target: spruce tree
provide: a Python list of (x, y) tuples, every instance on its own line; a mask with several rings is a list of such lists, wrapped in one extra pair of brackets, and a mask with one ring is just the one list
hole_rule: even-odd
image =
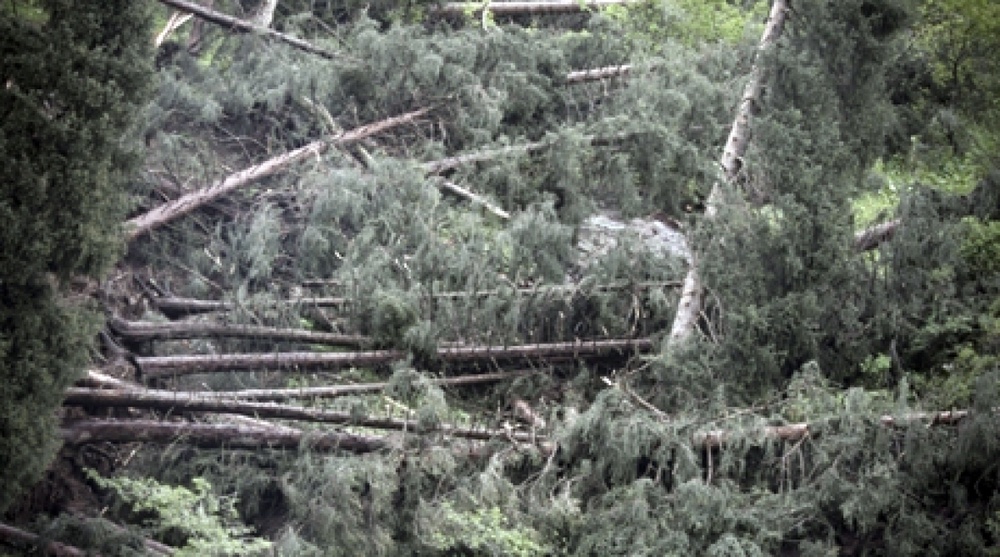
[(0, 155), (0, 219), (4, 224), (0, 237), (0, 358), (4, 376), (0, 396), (0, 427), (4, 432), (0, 447), (0, 466), (4, 471), (0, 509), (7, 508), (19, 492), (41, 476), (58, 445), (54, 433), (54, 416), (64, 391), (86, 365), (98, 322), (85, 300), (95, 284), (122, 253), (121, 225), (125, 206), (125, 186), (137, 164), (133, 121), (138, 108), (144, 103), (150, 82), (148, 8), (131, 1), (78, 2), (56, 1), (6, 3), (0, 11)]

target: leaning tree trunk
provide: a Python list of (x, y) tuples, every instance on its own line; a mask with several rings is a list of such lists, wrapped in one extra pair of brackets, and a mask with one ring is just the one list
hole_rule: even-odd
[[(774, 0), (771, 10), (757, 53), (758, 59), (753, 66), (750, 78), (739, 104), (721, 160), (724, 181), (729, 184), (734, 184), (738, 175), (742, 158), (749, 142), (749, 121), (760, 96), (764, 77), (764, 72), (759, 57), (762, 52), (774, 45), (781, 34), (786, 16), (789, 9), (787, 0)], [(702, 311), (703, 285), (699, 276), (697, 259), (693, 254), (685, 280), (677, 310), (670, 332), (669, 342), (672, 347), (687, 341)], [(706, 205), (705, 218), (711, 219), (716, 215), (722, 193), (723, 185), (716, 181), (711, 190)]]
[(221, 196), (280, 171), (290, 165), (312, 156), (318, 156), (332, 146), (341, 146), (353, 143), (397, 126), (412, 122), (427, 113), (430, 109), (422, 109), (360, 127), (328, 139), (317, 140), (304, 146), (233, 174), (206, 188), (191, 193), (160, 206), (127, 222), (126, 240), (132, 241), (151, 230), (174, 220)]

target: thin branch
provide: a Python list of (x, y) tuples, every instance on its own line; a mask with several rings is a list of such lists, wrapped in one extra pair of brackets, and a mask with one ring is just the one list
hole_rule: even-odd
[(494, 204), (484, 197), (470, 191), (456, 184), (449, 181), (442, 181), (440, 185), (443, 190), (464, 198), (470, 201), (474, 204), (483, 206), (486, 210), (504, 220), (510, 220), (510, 215), (508, 212)]
[(43, 538), (37, 535), (6, 524), (0, 523), (0, 538), (15, 543), (36, 546), (43, 542), (41, 549), (45, 554), (60, 557), (84, 557), (89, 553), (79, 548), (54, 541), (44, 542)]
[(181, 11), (191, 14), (200, 19), (226, 28), (238, 32), (252, 32), (281, 41), (303, 51), (318, 55), (328, 59), (336, 59), (340, 57), (338, 54), (314, 45), (304, 40), (276, 31), (272, 29), (212, 10), (193, 2), (185, 0), (157, 0), (160, 2)]

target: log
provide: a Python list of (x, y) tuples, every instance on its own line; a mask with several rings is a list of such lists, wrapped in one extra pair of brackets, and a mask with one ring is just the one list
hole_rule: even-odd
[(355, 347), (367, 346), (372, 343), (371, 338), (366, 336), (319, 332), (306, 330), (247, 325), (232, 325), (213, 323), (186, 322), (157, 323), (153, 322), (129, 321), (116, 317), (109, 320), (110, 328), (120, 337), (133, 341), (171, 340), (213, 337), (255, 338), (323, 345)]
[[(195, 191), (178, 198), (127, 221), (126, 241), (130, 242), (156, 228), (181, 217), (207, 203), (242, 187), (262, 179), (311, 156), (318, 156), (332, 146), (344, 146), (404, 124), (413, 122), (430, 111), (428, 107), (348, 131), (331, 138), (318, 140), (301, 147), (235, 173), (206, 188)], [(180, 0), (169, 0), (175, 2)]]
[(620, 77), (626, 77), (632, 72), (632, 66), (629, 64), (617, 65), (570, 72), (566, 77), (566, 84), (574, 84)]
[(249, 22), (208, 8), (187, 0), (159, 0), (161, 3), (192, 15), (203, 20), (237, 32), (251, 32), (266, 37), (278, 40), (302, 51), (321, 56), (328, 59), (336, 59), (340, 56), (333, 52), (314, 45), (306, 41), (269, 28), (270, 21), (266, 21), (267, 25), (259, 25), (253, 22)]
[(488, 211), (493, 214), (504, 220), (510, 220), (510, 213), (492, 203), (488, 199), (450, 181), (443, 181), (439, 184), (442, 190), (453, 194), (468, 200), (475, 205), (480, 205)]
[[(752, 67), (750, 79), (745, 88), (720, 161), (725, 182), (731, 184), (736, 182), (742, 158), (749, 142), (749, 121), (763, 86), (764, 76), (763, 68), (757, 59)], [(669, 346), (679, 346), (689, 338), (701, 314), (703, 289), (696, 259), (693, 255), (682, 289), (681, 296), (669, 336)], [(782, 33), (784, 22), (789, 9), (787, 0), (774, 0), (767, 23), (758, 48), (757, 55), (773, 46)], [(705, 218), (713, 219), (721, 202), (722, 188), (720, 183), (716, 182), (712, 187), (706, 203)]]
[[(629, 289), (643, 290), (654, 288), (672, 288), (681, 286), (681, 282), (671, 281), (625, 282), (585, 287), (575, 284), (538, 286), (533, 288), (517, 288), (514, 293), (521, 296), (530, 296), (563, 295), (567, 294), (584, 295), (590, 292), (606, 292)], [(235, 303), (221, 300), (208, 300), (174, 297), (153, 298), (153, 305), (170, 319), (190, 315), (214, 312), (231, 311), (237, 307)], [(288, 306), (293, 305), (302, 307), (339, 309), (351, 305), (352, 300), (340, 297), (303, 297), (271, 301), (274, 306)], [(494, 289), (471, 292), (441, 292), (430, 295), (434, 300), (448, 299), (455, 300), (476, 297), (482, 298), (505, 295), (506, 291)]]
[[(241, 354), (136, 357), (135, 362), (143, 378), (150, 378), (216, 372), (270, 369), (318, 369), (335, 370), (351, 367), (384, 365), (404, 359), (408, 353), (400, 350), (375, 350), (369, 351), (334, 353), (292, 352)], [(653, 341), (648, 338), (632, 339), (615, 339), (506, 346), (482, 346), (452, 347), (438, 350), (436, 357), (443, 362), (459, 364), (480, 361), (507, 361), (544, 359), (551, 362), (584, 358), (596, 358), (647, 352), (653, 348)]]
[(73, 446), (99, 442), (125, 443), (130, 442), (145, 442), (163, 444), (182, 442), (205, 448), (259, 449), (263, 448), (296, 449), (306, 444), (310, 450), (325, 452), (343, 451), (361, 454), (392, 448), (390, 440), (383, 437), (357, 435), (333, 431), (310, 433), (288, 428), (268, 428), (231, 424), (171, 422), (148, 420), (111, 420), (84, 419), (64, 422), (58, 431), (64, 443)]
[(7, 524), (0, 523), (0, 538), (16, 544), (20, 544), (36, 546), (41, 543), (42, 545), (40, 549), (45, 555), (50, 555), (60, 557), (85, 557), (89, 553), (79, 548), (54, 541), (45, 542), (42, 537)]
[(505, 16), (518, 15), (563, 14), (581, 13), (599, 10), (606, 7), (628, 5), (635, 0), (586, 0), (576, 1), (528, 1), (474, 2), (452, 2), (433, 7), (429, 10), (430, 14), (438, 16), (460, 16), (468, 14), (480, 14), (484, 8), (496, 15)]
[[(204, 396), (199, 393), (182, 393), (158, 390), (112, 390), (77, 388), (68, 389), (63, 405), (76, 406), (144, 408), (171, 411), (222, 413), (265, 418), (271, 418), (399, 431), (420, 432), (421, 427), (417, 420), (360, 416), (354, 415), (350, 412), (327, 410), (261, 402), (253, 402)], [(536, 438), (529, 433), (501, 430), (469, 428), (442, 423), (432, 431), (453, 437), (477, 440), (488, 440), (498, 438), (506, 438), (522, 442), (531, 442)]]
[(892, 239), (902, 223), (901, 219), (895, 219), (890, 221), (872, 226), (856, 233), (854, 237), (854, 248), (858, 251), (869, 251)]

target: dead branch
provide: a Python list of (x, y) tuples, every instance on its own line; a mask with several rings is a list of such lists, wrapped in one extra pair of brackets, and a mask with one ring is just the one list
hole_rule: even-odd
[[(211, 201), (249, 184), (276, 173), (293, 164), (312, 156), (318, 156), (332, 146), (340, 147), (416, 120), (431, 110), (425, 108), (370, 124), (338, 135), (332, 138), (318, 140), (301, 147), (235, 173), (206, 188), (192, 192), (127, 221), (126, 240), (130, 242), (153, 229), (184, 215)], [(173, 3), (181, 0), (168, 0)]]
[(226, 28), (236, 32), (251, 32), (281, 41), (303, 51), (318, 55), (328, 59), (335, 59), (339, 57), (336, 53), (316, 46), (306, 41), (271, 29), (267, 26), (262, 26), (207, 8), (196, 3), (185, 0), (158, 0), (163, 4), (167, 5), (181, 11), (189, 13), (200, 19)]

